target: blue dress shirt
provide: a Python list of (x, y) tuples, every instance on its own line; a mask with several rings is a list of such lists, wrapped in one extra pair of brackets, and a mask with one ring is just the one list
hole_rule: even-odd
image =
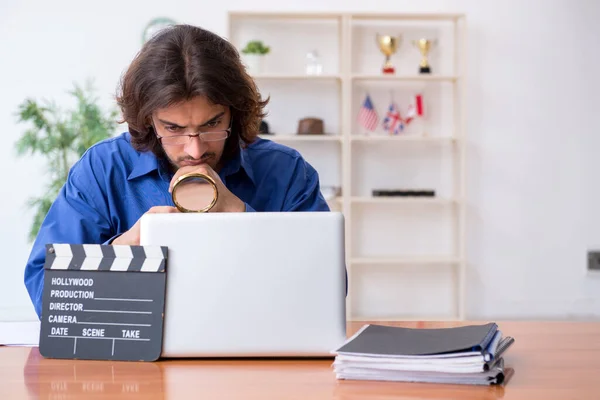
[[(25, 284), (37, 314), (41, 316), (45, 253), (45, 245), (52, 243), (91, 244), (107, 244), (114, 238), (130, 229), (144, 213), (154, 206), (174, 206), (168, 190), (172, 175), (151, 152), (138, 152), (131, 146), (129, 132), (101, 142), (91, 147), (71, 169), (66, 182), (49, 211), (39, 231), (25, 269)], [(269, 140), (257, 139), (254, 143), (242, 149), (231, 159), (227, 161), (219, 173), (220, 178), (228, 189), (245, 203), (247, 212), (258, 211), (329, 211), (329, 207), (321, 194), (318, 173), (297, 151)]]

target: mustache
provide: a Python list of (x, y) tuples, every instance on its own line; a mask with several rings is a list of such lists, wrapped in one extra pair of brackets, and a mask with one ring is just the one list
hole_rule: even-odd
[(197, 161), (204, 162), (215, 157), (216, 156), (215, 153), (205, 153), (200, 159), (196, 159), (188, 156), (179, 158), (177, 161), (180, 162), (190, 161), (195, 162)]

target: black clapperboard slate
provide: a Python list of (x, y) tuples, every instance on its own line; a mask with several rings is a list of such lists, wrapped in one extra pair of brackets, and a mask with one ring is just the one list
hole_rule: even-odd
[(43, 356), (49, 358), (99, 360), (154, 361), (160, 357), (162, 345), (166, 281), (167, 247), (158, 246), (94, 245), (50, 244), (46, 246), (46, 254), (39, 350)]

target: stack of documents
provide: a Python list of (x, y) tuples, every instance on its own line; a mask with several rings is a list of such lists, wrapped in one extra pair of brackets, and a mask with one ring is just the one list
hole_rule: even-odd
[(13, 346), (36, 347), (39, 345), (40, 328), (40, 320), (36, 321), (14, 321), (0, 322), (0, 346)]
[(366, 324), (334, 352), (336, 356), (333, 366), (337, 379), (350, 380), (368, 380), (486, 385), (502, 384), (505, 378), (504, 361), (503, 355), (514, 342), (513, 337), (503, 337), (496, 323), (490, 323), (483, 325), (474, 325), (437, 329), (418, 329)]

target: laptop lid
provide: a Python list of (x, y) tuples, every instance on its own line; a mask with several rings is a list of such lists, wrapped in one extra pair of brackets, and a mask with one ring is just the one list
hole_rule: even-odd
[(254, 212), (250, 213), (187, 213), (147, 214), (142, 217), (140, 244), (168, 246), (167, 281), (162, 357), (331, 356), (330, 352), (346, 340), (346, 279), (343, 214), (336, 212), (287, 212), (275, 213)]

